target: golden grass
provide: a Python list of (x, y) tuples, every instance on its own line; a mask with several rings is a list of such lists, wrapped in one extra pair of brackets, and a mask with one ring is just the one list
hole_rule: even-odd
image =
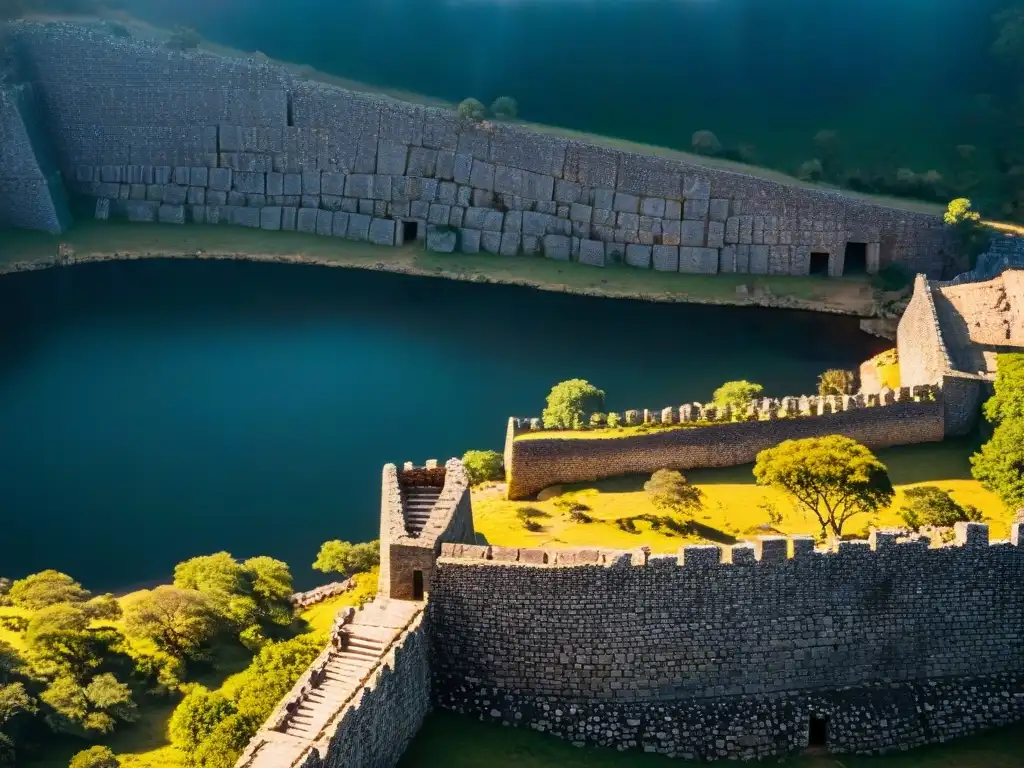
[[(590, 547), (629, 549), (648, 545), (653, 552), (672, 553), (685, 543), (733, 543), (765, 534), (818, 534), (820, 529), (814, 517), (796, 510), (782, 491), (755, 485), (750, 465), (724, 469), (692, 470), (685, 475), (705, 493), (704, 507), (692, 517), (694, 532), (682, 536), (663, 527), (655, 531), (647, 521), (634, 521), (638, 534), (622, 530), (616, 520), (644, 515), (666, 515), (652, 505), (642, 487), (648, 476), (634, 475), (592, 483), (561, 486), (562, 495), (535, 501), (507, 501), (502, 497), (504, 486), (491, 484), (474, 490), (473, 501), (476, 531), (490, 544), (514, 547)], [(902, 525), (898, 512), (907, 489), (921, 485), (935, 485), (949, 492), (960, 503), (978, 506), (991, 528), (992, 538), (1006, 538), (1011, 516), (998, 498), (970, 477), (967, 459), (971, 446), (961, 441), (890, 449), (877, 454), (888, 465), (897, 493), (892, 506), (875, 516), (862, 515), (851, 518), (843, 534), (866, 535), (870, 527), (886, 527)], [(559, 498), (585, 505), (594, 522), (578, 523), (570, 520), (566, 508), (559, 508)], [(536, 532), (527, 531), (517, 513), (526, 506), (548, 515), (532, 518), (543, 527)], [(781, 521), (773, 525), (769, 520), (772, 508), (781, 515)], [(677, 515), (667, 515), (682, 523), (687, 519)]]

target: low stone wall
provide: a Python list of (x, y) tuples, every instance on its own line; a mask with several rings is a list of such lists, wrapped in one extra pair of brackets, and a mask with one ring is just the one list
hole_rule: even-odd
[(303, 592), (294, 593), (288, 598), (293, 608), (301, 609), (306, 608), (345, 593), (353, 587), (353, 579), (347, 579), (340, 582), (334, 582)]
[(833, 552), (816, 551), (811, 537), (760, 537), (753, 545), (682, 547), (677, 556), (652, 556), (645, 552), (520, 549), (445, 544), (428, 610), (432, 644), (434, 699), (438, 706), (492, 721), (535, 728), (580, 743), (633, 748), (698, 759), (777, 757), (808, 746), (810, 718), (826, 720), (828, 751), (874, 753), (935, 742), (1024, 718), (1024, 597), (1017, 585), (1024, 576), (1024, 525), (1013, 525), (1010, 542), (989, 542), (985, 524), (959, 524), (955, 545), (931, 547), (928, 538), (876, 531), (868, 541), (842, 541)]
[[(695, 423), (692, 427), (655, 428), (647, 433), (622, 437), (580, 438), (563, 437), (516, 439), (517, 435), (534, 427), (539, 428), (539, 420), (510, 420), (506, 436), (505, 461), (509, 499), (522, 499), (554, 484), (589, 481), (632, 473), (650, 473), (663, 468), (682, 470), (742, 465), (755, 461), (758, 453), (785, 440), (840, 434), (857, 440), (873, 450), (899, 445), (940, 441), (945, 434), (943, 397), (936, 388), (925, 387), (912, 391), (906, 387), (897, 394), (887, 390), (880, 396), (833, 398), (788, 398), (750, 407), (751, 420), (719, 422), (713, 420), (729, 415), (699, 404), (681, 406), (676, 419), (672, 415), (676, 410), (627, 412), (627, 422), (651, 421), (656, 413), (660, 423)], [(788, 415), (779, 419), (779, 411)]]

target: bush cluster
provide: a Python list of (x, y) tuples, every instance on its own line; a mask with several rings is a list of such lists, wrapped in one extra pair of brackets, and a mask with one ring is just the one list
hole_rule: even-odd
[(984, 410), (985, 418), (995, 427), (991, 437), (971, 458), (972, 474), (984, 487), (998, 495), (1008, 509), (1015, 510), (1024, 507), (1024, 353), (1005, 353), (998, 355), (995, 394), (985, 403)]

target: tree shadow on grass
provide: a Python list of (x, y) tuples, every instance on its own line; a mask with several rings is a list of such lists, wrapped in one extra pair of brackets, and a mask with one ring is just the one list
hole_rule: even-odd
[(690, 532), (704, 539), (720, 544), (731, 545), (737, 543), (738, 539), (734, 536), (714, 527), (701, 523), (693, 521), (689, 521), (687, 525)]

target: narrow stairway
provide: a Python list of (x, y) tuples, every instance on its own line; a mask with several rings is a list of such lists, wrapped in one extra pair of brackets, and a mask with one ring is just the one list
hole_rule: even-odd
[(353, 694), (379, 663), (387, 641), (378, 627), (349, 625), (349, 643), (343, 652), (331, 654), (326, 669), (326, 675), (320, 684), (311, 690), (288, 720), (283, 732), (289, 735), (310, 740), (315, 739), (334, 713), (338, 711), (343, 701)]
[(440, 487), (422, 486), (408, 486), (403, 489), (403, 508), (406, 530), (410, 536), (418, 536), (423, 529), (442, 490)]

